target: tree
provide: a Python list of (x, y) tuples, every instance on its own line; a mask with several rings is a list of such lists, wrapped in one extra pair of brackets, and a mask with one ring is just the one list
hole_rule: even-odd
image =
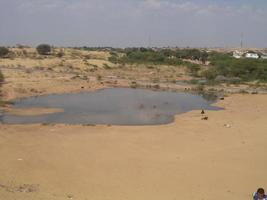
[(6, 56), (9, 52), (8, 48), (4, 47), (0, 47), (0, 57), (2, 57)]
[(38, 45), (36, 49), (39, 54), (42, 55), (48, 55), (51, 51), (51, 46), (47, 44), (41, 44), (39, 45)]

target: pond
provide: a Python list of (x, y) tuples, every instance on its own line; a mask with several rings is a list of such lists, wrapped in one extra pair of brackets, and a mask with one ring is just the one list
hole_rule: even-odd
[(173, 122), (175, 115), (187, 112), (193, 110), (198, 110), (202, 109), (209, 110), (218, 110), (221, 108), (211, 105), (215, 101), (206, 100), (200, 95), (178, 92), (154, 91), (142, 89), (118, 88), (114, 88), (110, 89), (105, 89), (92, 92), (69, 94), (58, 94), (21, 99), (14, 101), (14, 108), (27, 109), (39, 107), (44, 108), (56, 108), (65, 110), (62, 112), (52, 113), (32, 116), (24, 115), (21, 116), (4, 113), (1, 118), (2, 123), (13, 124), (27, 124), (34, 123), (57, 124), (63, 123), (66, 124), (99, 124), (122, 125), (150, 125), (167, 124)]

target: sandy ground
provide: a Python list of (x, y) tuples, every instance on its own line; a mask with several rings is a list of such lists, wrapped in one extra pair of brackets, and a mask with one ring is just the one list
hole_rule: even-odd
[(4, 112), (10, 115), (21, 116), (32, 116), (39, 115), (50, 114), (55, 113), (64, 112), (64, 109), (52, 108), (42, 108), (38, 107), (34, 108), (14, 108), (10, 107), (10, 108), (3, 109)]
[(251, 193), (258, 187), (267, 187), (266, 177), (267, 161), (267, 133), (267, 95), (232, 95), (217, 104), (226, 108), (224, 111), (207, 111), (208, 121), (202, 121), (199, 111), (194, 111), (178, 116), (173, 124), (158, 126), (131, 127), (107, 126), (75, 126), (59, 125), (53, 126), (31, 125), (0, 125), (0, 199), (7, 200), (19, 199), (50, 200), (72, 199), (87, 200), (127, 200), (197, 199), (210, 200), (215, 198), (221, 200), (251, 199)]

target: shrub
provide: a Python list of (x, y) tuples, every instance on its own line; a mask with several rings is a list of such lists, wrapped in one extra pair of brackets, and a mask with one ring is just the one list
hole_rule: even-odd
[(205, 77), (207, 80), (213, 80), (217, 77), (217, 73), (215, 69), (213, 68), (210, 69), (202, 72), (201, 76)]
[(41, 44), (39, 45), (38, 45), (36, 49), (39, 54), (42, 55), (48, 55), (51, 51), (51, 46), (47, 44)]
[(112, 69), (108, 64), (104, 63), (103, 66), (103, 68), (107, 70)]
[(175, 54), (177, 58), (186, 59), (195, 60), (199, 60), (203, 62), (204, 64), (207, 61), (208, 57), (208, 53), (206, 51), (202, 51), (197, 49), (179, 49), (177, 50), (176, 50)]
[(113, 51), (109, 53), (111, 54), (109, 55), (113, 56), (118, 57), (118, 54), (115, 52)]
[(0, 47), (0, 57), (2, 57), (6, 56), (9, 52), (8, 48), (4, 47)]
[(102, 80), (102, 76), (101, 75), (97, 75), (97, 80), (100, 81)]
[(139, 86), (138, 85), (136, 81), (132, 81), (130, 84), (130, 87), (135, 89)]
[(112, 55), (112, 56), (109, 57), (108, 60), (113, 63), (116, 64), (118, 63), (118, 57)]
[(0, 72), (0, 86), (3, 81), (4, 83), (4, 77), (1, 71)]

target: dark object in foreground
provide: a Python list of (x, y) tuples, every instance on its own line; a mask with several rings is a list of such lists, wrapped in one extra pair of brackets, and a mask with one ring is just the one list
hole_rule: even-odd
[(253, 194), (253, 200), (267, 200), (267, 197), (263, 188), (259, 188), (256, 193), (255, 191)]
[(204, 117), (200, 120), (208, 120), (208, 117)]

